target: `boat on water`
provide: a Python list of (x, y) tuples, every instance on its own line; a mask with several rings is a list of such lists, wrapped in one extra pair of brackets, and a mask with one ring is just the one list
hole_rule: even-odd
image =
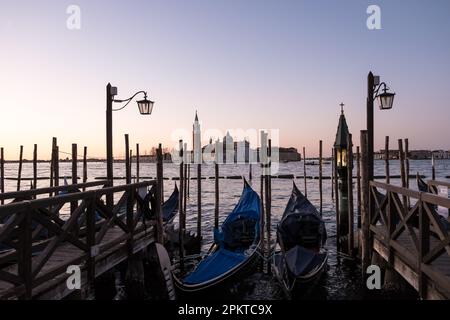
[(328, 253), (324, 246), (327, 239), (327, 235), (325, 225), (318, 211), (293, 183), (292, 192), (280, 222), (277, 227), (277, 241), (279, 248), (273, 256), (272, 263), (273, 272), (275, 276), (281, 284), (285, 292), (289, 295), (303, 289), (310, 288), (312, 284), (316, 282), (327, 268)]
[[(162, 208), (163, 220), (164, 224), (171, 224), (175, 217), (178, 210), (179, 198), (179, 190), (176, 183), (174, 189), (174, 190), (167, 200), (162, 204)], [(148, 196), (150, 199), (150, 209), (145, 211), (144, 212), (146, 219), (155, 219), (156, 215), (154, 208), (156, 208), (156, 188), (152, 188), (149, 193), (142, 192), (141, 198), (146, 202)]]
[(222, 288), (223, 285), (227, 284), (252, 271), (258, 261), (260, 245), (260, 224), (261, 208), (260, 199), (258, 195), (244, 179), (244, 187), (239, 201), (232, 212), (226, 218), (219, 230), (214, 230), (214, 242), (207, 254), (196, 266), (193, 271), (185, 275), (180, 273), (178, 269), (173, 269), (173, 279), (179, 295), (183, 295), (183, 293), (201, 293), (210, 292)]

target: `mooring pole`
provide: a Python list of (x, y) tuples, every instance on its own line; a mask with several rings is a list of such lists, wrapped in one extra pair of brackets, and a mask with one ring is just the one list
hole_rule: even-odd
[[(5, 161), (4, 156), (4, 149), (5, 148), (1, 147), (0, 152), (0, 189), (1, 193), (3, 193), (5, 192), (4, 175), (4, 165)], [(1, 204), (3, 205), (4, 204), (4, 200), (1, 200)]]
[(126, 158), (125, 162), (126, 176), (126, 184), (131, 184), (131, 161), (130, 157), (129, 140), (129, 135), (127, 134), (125, 134), (125, 152)]
[(183, 146), (183, 140), (179, 140), (179, 150), (180, 166), (179, 171), (180, 183), (180, 187), (179, 194), (180, 192), (179, 203), (179, 248), (180, 264), (180, 268), (181, 272), (184, 272), (184, 237), (185, 225), (183, 209), (183, 196), (184, 192), (183, 183)]
[(336, 249), (339, 253), (340, 249), (340, 228), (341, 230), (340, 223), (340, 213), (339, 192), (339, 184), (337, 176), (337, 149), (335, 148), (333, 149), (334, 157), (334, 163), (333, 163), (335, 175), (334, 187), (335, 191), (335, 196), (336, 224)]
[[(72, 184), (77, 184), (78, 177), (77, 166), (77, 144), (72, 144)], [(75, 211), (78, 206), (78, 202), (77, 201), (73, 201), (72, 203), (71, 201), (71, 214)]]
[(21, 179), (22, 170), (23, 154), (23, 147), (21, 144), (20, 148), (19, 163), (18, 174), (17, 187), (17, 191), (20, 191)]
[(361, 234), (362, 256), (362, 269), (363, 279), (366, 279), (367, 276), (366, 271), (371, 262), (370, 233), (370, 218), (369, 203), (370, 191), (369, 187), (370, 179), (369, 181), (368, 154), (368, 134), (366, 130), (361, 130), (361, 139), (360, 143), (361, 149), (361, 163), (362, 173), (361, 177), (362, 195), (362, 225)]
[(322, 174), (323, 174), (322, 170), (323, 144), (322, 140), (320, 140), (319, 143), (319, 188), (320, 206), (320, 210), (319, 210), (321, 217), (323, 214), (323, 199), (322, 180)]
[(249, 181), (252, 181), (252, 163), (250, 163), (249, 166)]
[(198, 213), (197, 218), (197, 233), (198, 237), (201, 237), (201, 229), (202, 213), (202, 209), (201, 194), (202, 190), (201, 181), (201, 163), (198, 163), (197, 166), (197, 209)]
[[(84, 146), (83, 159), (83, 183), (86, 183), (87, 181), (87, 146)], [(85, 189), (87, 188), (83, 187), (83, 191), (87, 190)]]
[(360, 153), (360, 148), (358, 145), (356, 149), (357, 155), (356, 153), (357, 171), (357, 228), (360, 229), (361, 227), (361, 165), (360, 160), (361, 162)]
[(156, 210), (157, 218), (157, 240), (160, 244), (164, 244), (164, 233), (162, 207), (162, 202), (163, 204), (162, 198), (163, 170), (162, 147), (160, 143), (157, 152), (157, 168), (156, 172), (157, 176), (157, 183), (156, 200), (157, 206)]
[(303, 160), (304, 182), (304, 192), (306, 198), (307, 196), (307, 188), (306, 171), (306, 156), (305, 147), (303, 147)]
[(187, 197), (190, 198), (190, 178), (191, 172), (190, 163), (187, 164), (188, 168), (187, 185)]
[[(266, 213), (267, 219), (266, 217), (267, 240), (267, 257), (269, 257), (271, 253), (271, 139), (268, 139), (267, 162), (266, 169), (267, 167), (266, 184)], [(270, 274), (271, 272), (270, 263), (271, 262), (267, 261), (267, 273)]]
[(139, 143), (137, 143), (136, 146), (136, 182), (139, 182), (140, 180), (140, 158)]
[(33, 188), (36, 189), (37, 189), (37, 154), (37, 144), (34, 144), (33, 157)]
[(434, 154), (433, 152), (431, 156), (432, 164), (432, 180), (436, 180), (436, 176), (435, 163), (435, 159)]
[(331, 154), (331, 164), (332, 162), (331, 169), (331, 198), (334, 199), (334, 181), (335, 177), (334, 166), (334, 150), (332, 147)]
[(217, 140), (215, 144), (215, 164), (214, 162), (215, 170), (215, 200), (214, 221), (214, 228), (217, 229), (219, 228), (219, 162), (220, 152), (219, 154), (220, 146), (220, 142)]
[(390, 175), (389, 158), (390, 158), (389, 153), (389, 136), (386, 136), (385, 139), (385, 167), (386, 183), (389, 184), (390, 184)]
[(352, 134), (349, 133), (347, 138), (348, 152), (348, 164), (347, 171), (348, 193), (348, 253), (353, 257), (354, 247), (354, 217), (353, 194), (353, 151)]
[[(113, 161), (114, 163), (113, 154), (113, 126), (112, 117), (113, 109), (112, 111), (113, 100), (112, 87), (109, 82), (106, 87), (106, 150), (107, 180), (108, 186), (112, 187), (114, 183), (113, 180)], [(106, 196), (106, 205), (109, 210), (112, 210), (113, 204), (113, 194), (109, 192)]]
[(187, 174), (188, 170), (187, 159), (187, 143), (184, 143), (184, 153), (183, 151), (184, 158), (183, 163), (184, 161), (184, 180), (183, 178), (184, 188), (183, 186), (184, 193), (183, 197), (184, 197), (183, 203), (184, 207), (183, 206), (183, 211), (186, 215), (187, 203)]
[(260, 139), (261, 143), (259, 153), (259, 159), (261, 167), (260, 188), (261, 210), (261, 224), (260, 228), (261, 234), (261, 246), (262, 250), (261, 254), (263, 258), (261, 262), (263, 273), (267, 272), (265, 260), (266, 256), (266, 235), (265, 237), (266, 230), (265, 223), (266, 225), (265, 210), (265, 201), (268, 201), (265, 198), (265, 187), (264, 189), (265, 181), (265, 166), (267, 151), (267, 145), (265, 132), (261, 131), (261, 135)]

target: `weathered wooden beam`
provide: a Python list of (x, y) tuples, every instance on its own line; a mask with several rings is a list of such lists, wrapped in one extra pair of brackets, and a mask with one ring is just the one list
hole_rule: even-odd
[[(0, 149), (0, 191), (2, 194), (5, 193), (4, 174), (4, 165), (5, 161), (4, 156), (4, 149), (2, 146)], [(1, 203), (2, 204), (4, 204), (4, 200), (2, 198)]]
[(20, 191), (21, 181), (22, 170), (23, 158), (23, 147), (21, 144), (20, 149), (19, 161), (18, 174), (17, 187), (17, 191)]
[(362, 256), (362, 267), (363, 279), (366, 279), (366, 271), (371, 262), (371, 252), (370, 229), (370, 223), (371, 219), (369, 210), (369, 206), (370, 190), (369, 181), (368, 148), (368, 134), (366, 130), (362, 130), (361, 133), (360, 143), (361, 149), (361, 163), (362, 173), (361, 177), (362, 199), (362, 223), (361, 234)]
[(352, 134), (349, 133), (347, 137), (348, 159), (347, 173), (348, 193), (348, 252), (352, 257), (354, 253), (354, 216), (353, 193), (353, 149)]
[(323, 213), (323, 197), (322, 178), (323, 171), (322, 166), (323, 150), (323, 143), (321, 139), (319, 142), (319, 196), (320, 208), (319, 210), (321, 217)]
[(307, 189), (306, 172), (306, 154), (305, 147), (303, 147), (303, 164), (304, 180), (304, 192), (306, 198), (307, 196)]

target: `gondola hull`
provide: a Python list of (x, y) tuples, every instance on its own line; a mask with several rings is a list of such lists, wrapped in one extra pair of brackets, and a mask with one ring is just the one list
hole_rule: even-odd
[(277, 251), (274, 255), (272, 261), (272, 270), (274, 275), (282, 286), (284, 291), (288, 295), (300, 295), (308, 292), (313, 289), (323, 274), (327, 271), (328, 267), (327, 263), (328, 261), (328, 254), (327, 250), (322, 250), (319, 258), (310, 271), (300, 275), (294, 275), (289, 269), (285, 261), (285, 254), (281, 251)]
[(173, 278), (178, 297), (185, 299), (196, 299), (200, 298), (210, 300), (219, 299), (217, 298), (223, 299), (223, 290), (240, 279), (244, 278), (252, 273), (260, 261), (259, 247), (243, 261), (243, 262), (227, 272), (212, 280), (206, 283), (202, 283), (197, 285), (190, 285), (183, 283), (175, 274)]
[(300, 292), (310, 289), (327, 269), (328, 253), (324, 247), (327, 237), (325, 225), (321, 216), (317, 210), (301, 192), (297, 188), (294, 182), (291, 195), (277, 229), (277, 241), (280, 249), (274, 255), (272, 261), (272, 267), (274, 275), (279, 281), (288, 296)]
[[(256, 264), (259, 258), (260, 242), (260, 223), (261, 211), (260, 198), (252, 189), (248, 183), (244, 180), (244, 188), (238, 203), (222, 224), (220, 228), (214, 230), (214, 242), (208, 253), (195, 267), (192, 271), (184, 274), (175, 268), (173, 274), (175, 285), (180, 295), (189, 298), (200, 296), (204, 298), (208, 298), (223, 297), (223, 290), (224, 286), (237, 280), (252, 271)], [(211, 294), (218, 291), (218, 295)]]

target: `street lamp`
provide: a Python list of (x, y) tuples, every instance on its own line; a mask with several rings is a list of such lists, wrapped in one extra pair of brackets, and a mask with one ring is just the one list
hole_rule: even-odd
[[(113, 150), (112, 127), (112, 115), (113, 111), (119, 111), (123, 109), (139, 94), (144, 94), (144, 99), (137, 101), (137, 103), (140, 114), (145, 115), (150, 115), (153, 109), (154, 102), (147, 99), (147, 92), (143, 91), (139, 91), (127, 99), (121, 100), (113, 98), (118, 94), (117, 87), (113, 87), (109, 82), (106, 88), (106, 125), (107, 159), (107, 174), (108, 186), (113, 186)], [(113, 200), (112, 195), (107, 195), (106, 201), (109, 208), (112, 208)], [(117, 103), (126, 103), (122, 107), (115, 109), (112, 108), (114, 102)]]
[[(374, 76), (372, 72), (369, 72), (368, 77), (368, 84), (367, 107), (367, 123), (368, 145), (368, 181), (373, 180), (374, 172), (374, 101), (378, 99), (378, 103), (381, 110), (387, 110), (392, 108), (395, 95), (395, 93), (390, 93), (387, 86), (385, 82), (380, 83), (380, 76)], [(379, 90), (383, 87), (382, 92)]]

